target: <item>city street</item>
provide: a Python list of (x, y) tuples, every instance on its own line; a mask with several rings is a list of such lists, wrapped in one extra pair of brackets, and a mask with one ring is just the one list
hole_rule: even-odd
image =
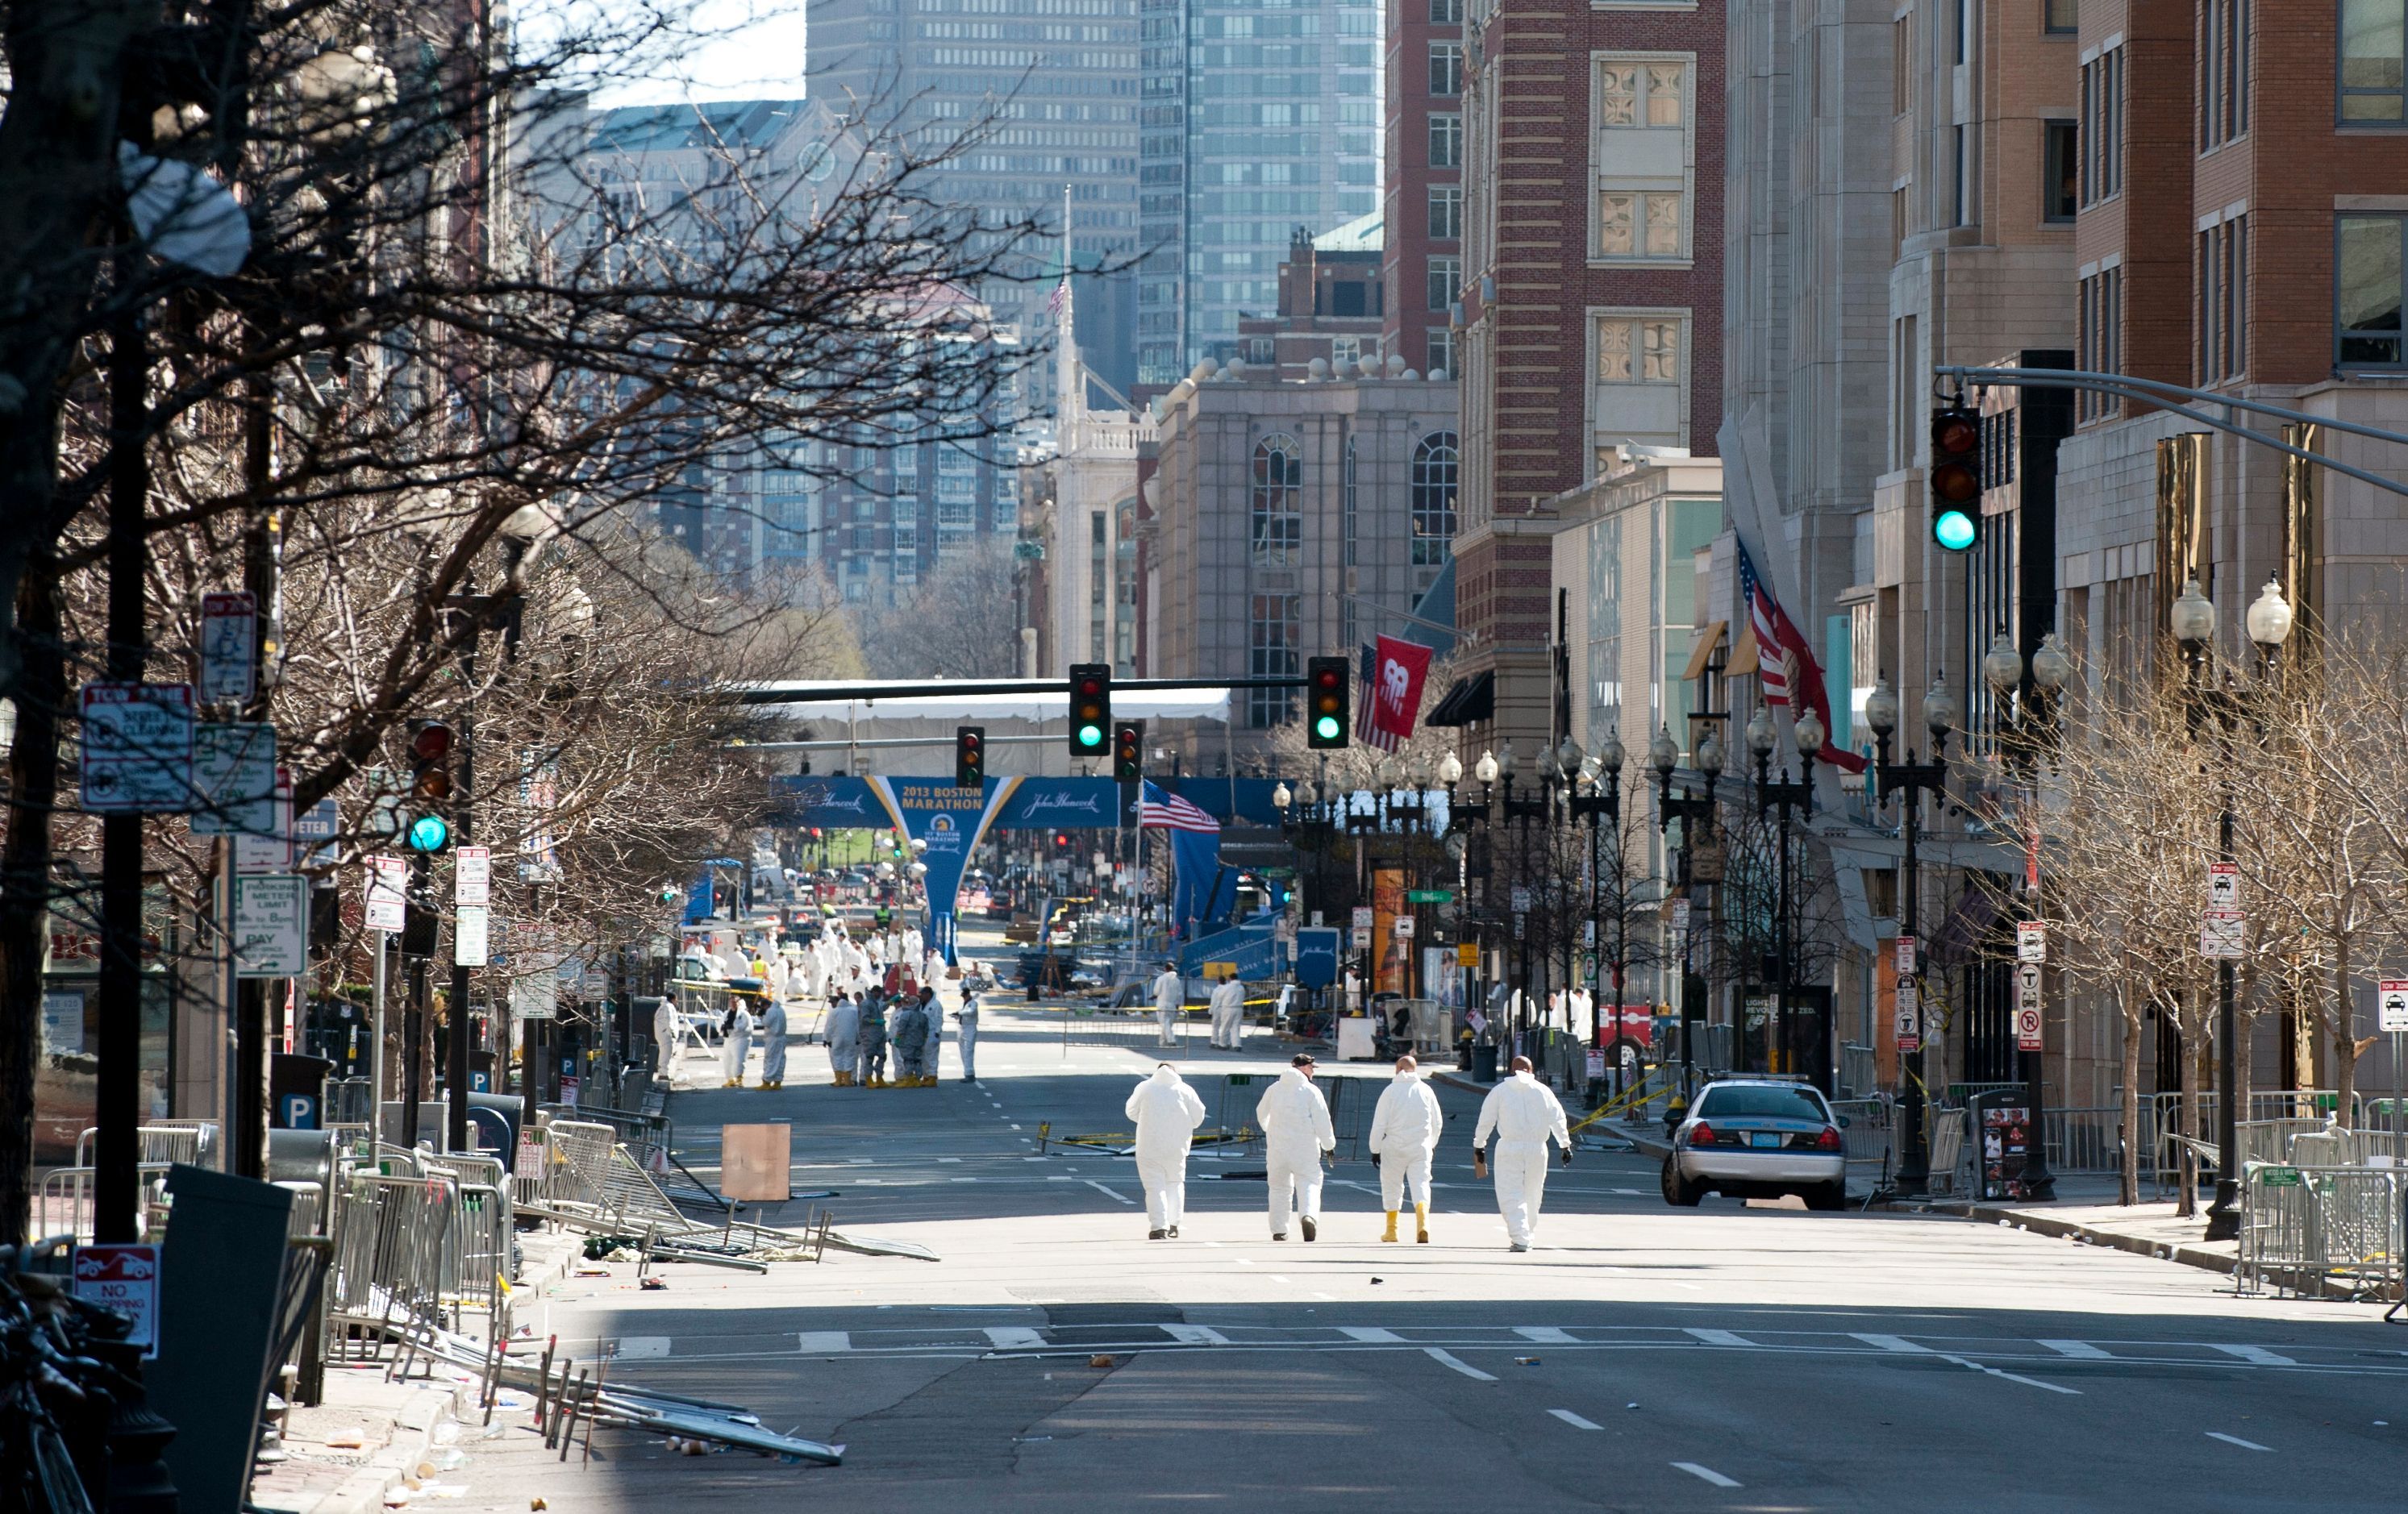
[[(839, 1469), (675, 1455), (656, 1439), (603, 1433), (591, 1466), (561, 1465), (519, 1431), (480, 1447), (466, 1507), (521, 1508), (538, 1492), (558, 1510), (747, 1507), (793, 1495), (879, 1509), (1111, 1507), (1207, 1502), (1240, 1507), (1444, 1507), (1847, 1509), (1890, 1502), (1964, 1508), (2281, 1508), (2372, 1506), (2408, 1476), (2408, 1335), (2363, 1306), (2236, 1298), (2215, 1274), (1990, 1226), (1894, 1213), (1824, 1215), (1711, 1199), (1697, 1212), (1666, 1207), (1650, 1162), (1594, 1150), (1552, 1174), (1537, 1249), (1509, 1255), (1489, 1189), (1468, 1170), (1474, 1098), (1450, 1090), (1432, 1245), (1381, 1245), (1375, 1172), (1367, 1160), (1336, 1164), (1319, 1242), (1269, 1242), (1260, 1179), (1219, 1178), (1260, 1164), (1198, 1150), (1182, 1240), (1149, 1243), (1130, 1162), (1099, 1152), (1037, 1151), (1041, 1121), (1059, 1135), (1122, 1130), (1121, 1101), (1151, 1059), (1136, 1050), (1063, 1045), (1059, 1022), (989, 1009), (977, 1084), (962, 1084), (951, 1042), (937, 1090), (835, 1090), (821, 1050), (799, 1050), (783, 1092), (682, 1091), (670, 1103), (684, 1142), (705, 1163), (724, 1120), (793, 1120), (797, 1192), (824, 1188), (843, 1228), (929, 1245), (941, 1264), (841, 1255), (758, 1276), (672, 1265), (665, 1292), (637, 1293), (631, 1265), (564, 1284), (531, 1317), (580, 1362), (609, 1356), (612, 1378), (750, 1406), (770, 1428), (844, 1444)], [(1258, 1075), (1231, 1098), (1233, 1122), (1283, 1057), (1196, 1048), (1176, 1058), (1215, 1118), (1226, 1072)]]

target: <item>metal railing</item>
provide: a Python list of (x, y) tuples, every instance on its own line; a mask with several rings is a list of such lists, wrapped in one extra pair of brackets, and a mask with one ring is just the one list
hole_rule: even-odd
[[(72, 1235), (78, 1242), (88, 1242), (94, 1236), (95, 1194), (94, 1168), (87, 1165), (57, 1168), (43, 1175), (33, 1195), (30, 1234), (36, 1236)], [(149, 1235), (163, 1222), (165, 1211), (165, 1182), (172, 1163), (144, 1162), (138, 1164), (140, 1217), (137, 1233)]]
[(1888, 1189), (1894, 1169), (1896, 1148), (1895, 1103), (1889, 1095), (1877, 1093), (1867, 1097), (1831, 1101), (1831, 1110), (1842, 1121), (1842, 1134), (1846, 1155), (1848, 1179), (1852, 1185), (1863, 1185), (1877, 1193)]
[[(217, 1164), (219, 1125), (214, 1121), (162, 1121), (138, 1126), (139, 1162), (149, 1164), (180, 1163), (215, 1168)], [(74, 1166), (92, 1166), (92, 1149), (98, 1134), (97, 1127), (86, 1127), (78, 1136)]]
[(2236, 1285), (2244, 1292), (2271, 1290), (2278, 1293), (2329, 1293), (2336, 1290), (2353, 1296), (2397, 1301), (2403, 1295), (2403, 1173), (2398, 1169), (2259, 1164), (2245, 1169)]
[(1953, 1194), (1967, 1192), (1966, 1156), (1969, 1111), (1959, 1108), (1941, 1108), (1930, 1112), (1929, 1185), (1935, 1191), (1943, 1186)]

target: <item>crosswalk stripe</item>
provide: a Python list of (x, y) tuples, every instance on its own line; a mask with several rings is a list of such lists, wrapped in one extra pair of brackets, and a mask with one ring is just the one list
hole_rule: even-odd
[(1567, 1409), (1554, 1408), (1547, 1411), (1550, 1415), (1577, 1429), (1595, 1431), (1602, 1430), (1600, 1425)]
[(799, 1350), (802, 1354), (832, 1354), (849, 1351), (852, 1348), (850, 1333), (845, 1331), (808, 1331), (799, 1333)]
[(2036, 1343), (2066, 1357), (2083, 1360), (2114, 1360), (2111, 1353), (2082, 1340), (2042, 1339)]
[(2299, 1364), (2294, 1359), (2264, 1348), (2252, 1345), (2219, 1345), (2212, 1348), (2219, 1351), (2257, 1364), (2279, 1366), (2291, 1366)]
[(666, 1359), (671, 1355), (671, 1338), (665, 1336), (626, 1336), (616, 1341), (613, 1355), (617, 1360), (627, 1361)]
[(1742, 1485), (1736, 1480), (1698, 1464), (1688, 1462), (1675, 1462), (1670, 1464), (1676, 1470), (1681, 1470), (1718, 1487), (1725, 1488), (1737, 1488)]
[(1229, 1338), (1211, 1327), (1189, 1324), (1165, 1324), (1158, 1326), (1168, 1335), (1181, 1343), (1195, 1345), (1224, 1346), (1230, 1344)]
[(996, 1350), (1024, 1350), (1042, 1348), (1046, 1343), (1039, 1332), (1029, 1327), (985, 1327), (983, 1332)]
[(1515, 1334), (1534, 1343), (1544, 1344), (1576, 1344), (1576, 1339), (1569, 1332), (1558, 1327), (1540, 1326), (1513, 1326)]
[(1448, 1351), (1436, 1348), (1426, 1348), (1426, 1354), (1446, 1366), (1461, 1374), (1478, 1380), (1492, 1382), (1498, 1380), (1496, 1377), (1465, 1363)]
[(1756, 1344), (1742, 1335), (1727, 1330), (1698, 1328), (1688, 1328), (1684, 1332), (1704, 1344), (1714, 1346), (1756, 1349)]
[(1912, 1354), (1936, 1354), (1930, 1349), (1914, 1343), (1898, 1335), (1851, 1332), (1851, 1337), (1886, 1351)]
[(1358, 1342), (1372, 1344), (1403, 1344), (1403, 1338), (1392, 1331), (1382, 1327), (1340, 1326), (1340, 1333)]

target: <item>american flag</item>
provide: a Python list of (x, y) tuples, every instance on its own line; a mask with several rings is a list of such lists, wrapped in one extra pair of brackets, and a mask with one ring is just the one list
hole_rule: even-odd
[(1049, 297), (1048, 307), (1049, 316), (1059, 318), (1069, 293), (1069, 283), (1067, 276), (1054, 290)]
[[(1737, 547), (1741, 592), (1747, 604), (1751, 627), (1757, 648), (1758, 676), (1765, 703), (1792, 708), (1793, 718), (1799, 707), (1813, 710), (1828, 731), (1831, 728), (1829, 704), (1822, 674), (1808, 644), (1757, 573), (1743, 542)], [(1819, 757), (1853, 773), (1864, 765), (1861, 756), (1827, 744)]]
[(1221, 828), (1217, 821), (1194, 804), (1181, 796), (1168, 793), (1149, 781), (1143, 785), (1140, 803), (1140, 827), (1166, 829), (1217, 835)]

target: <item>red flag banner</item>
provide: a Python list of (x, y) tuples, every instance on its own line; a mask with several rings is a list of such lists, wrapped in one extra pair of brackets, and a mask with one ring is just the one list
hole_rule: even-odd
[(1391, 753), (1412, 736), (1433, 649), (1381, 635), (1376, 639), (1370, 676), (1366, 681), (1361, 703), (1366, 718), (1359, 721), (1361, 738), (1368, 744)]

